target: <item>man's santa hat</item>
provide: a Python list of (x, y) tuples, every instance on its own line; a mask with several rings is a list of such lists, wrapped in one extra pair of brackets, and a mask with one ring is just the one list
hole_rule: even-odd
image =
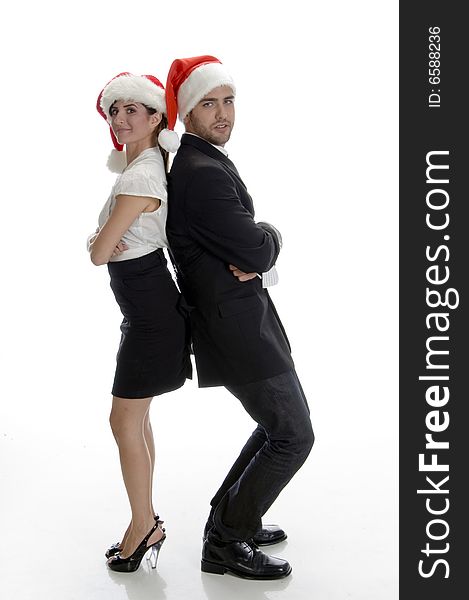
[(108, 167), (115, 172), (121, 173), (126, 165), (126, 159), (125, 155), (122, 151), (124, 146), (119, 143), (111, 127), (111, 120), (110, 109), (117, 100), (137, 102), (154, 109), (159, 113), (166, 114), (165, 90), (163, 84), (155, 77), (151, 75), (134, 75), (128, 72), (122, 72), (108, 82), (98, 96), (96, 107), (101, 116), (107, 121), (110, 126), (110, 132), (115, 150), (112, 151), (108, 161)]
[(190, 111), (212, 90), (221, 86), (229, 86), (235, 96), (236, 90), (233, 79), (218, 59), (212, 56), (206, 55), (191, 58), (175, 59), (170, 68), (167, 79), (166, 88), (166, 112), (168, 120), (168, 127), (161, 132), (158, 139), (161, 146), (170, 152), (175, 152), (179, 146), (179, 139), (177, 134), (174, 130), (178, 114), (182, 122)]

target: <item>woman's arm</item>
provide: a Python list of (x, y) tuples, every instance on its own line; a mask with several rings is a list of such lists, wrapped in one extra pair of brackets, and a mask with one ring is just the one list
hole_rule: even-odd
[(93, 243), (99, 232), (99, 227), (98, 227), (93, 234), (89, 235), (87, 239), (87, 249), (89, 253), (91, 249), (91, 244)]
[[(112, 256), (118, 255), (128, 249), (128, 247), (126, 243), (121, 240), (117, 245), (112, 254)], [(90, 252), (91, 250), (91, 245), (94, 241), (96, 238), (99, 231), (99, 226), (94, 233), (87, 237), (87, 251)]]
[(116, 203), (111, 213), (106, 222), (89, 245), (90, 257), (93, 264), (100, 265), (108, 263), (115, 250), (124, 234), (139, 215), (143, 212), (151, 212), (157, 209), (160, 205), (160, 201), (154, 198), (146, 197), (120, 195), (116, 197)]

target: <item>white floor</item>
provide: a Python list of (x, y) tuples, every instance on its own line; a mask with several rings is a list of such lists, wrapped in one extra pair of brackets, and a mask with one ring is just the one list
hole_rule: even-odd
[[(136, 574), (114, 574), (107, 569), (103, 553), (108, 544), (118, 540), (127, 523), (128, 511), (114, 443), (107, 427), (107, 402), (96, 397), (82, 403), (59, 404), (55, 398), (48, 406), (31, 403), (28, 414), (3, 410), (0, 440), (1, 489), (0, 510), (2, 541), (0, 548), (0, 597), (9, 600), (117, 600), (122, 599), (207, 600), (270, 600), (283, 597), (292, 600), (389, 600), (397, 598), (397, 522), (394, 435), (390, 430), (372, 434), (358, 416), (354, 423), (346, 413), (338, 420), (334, 407), (320, 404), (314, 398), (314, 381), (302, 378), (308, 391), (318, 440), (309, 460), (276, 501), (264, 522), (277, 522), (289, 532), (287, 541), (271, 548), (270, 553), (287, 558), (293, 566), (292, 576), (283, 581), (251, 582), (232, 577), (200, 573), (201, 536), (210, 499), (254, 425), (233, 398), (222, 389), (198, 390), (192, 382), (179, 391), (156, 400), (151, 408), (158, 454), (156, 506), (166, 523), (168, 539), (162, 549), (157, 571), (144, 564)], [(335, 430), (323, 431), (328, 422), (337, 424)]]

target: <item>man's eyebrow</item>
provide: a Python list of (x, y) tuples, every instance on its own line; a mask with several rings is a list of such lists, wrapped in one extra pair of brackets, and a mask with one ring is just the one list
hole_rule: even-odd
[[(216, 101), (219, 99), (217, 98), (204, 97), (200, 102), (200, 103), (205, 102), (212, 101)], [(231, 96), (224, 97), (223, 100), (233, 99), (236, 97), (233, 95), (229, 95)]]

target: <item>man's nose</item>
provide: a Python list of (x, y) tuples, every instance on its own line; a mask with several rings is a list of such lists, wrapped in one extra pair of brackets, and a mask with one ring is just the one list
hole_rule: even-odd
[(217, 120), (225, 120), (227, 114), (226, 107), (224, 104), (219, 104), (218, 106), (217, 104), (216, 116)]

